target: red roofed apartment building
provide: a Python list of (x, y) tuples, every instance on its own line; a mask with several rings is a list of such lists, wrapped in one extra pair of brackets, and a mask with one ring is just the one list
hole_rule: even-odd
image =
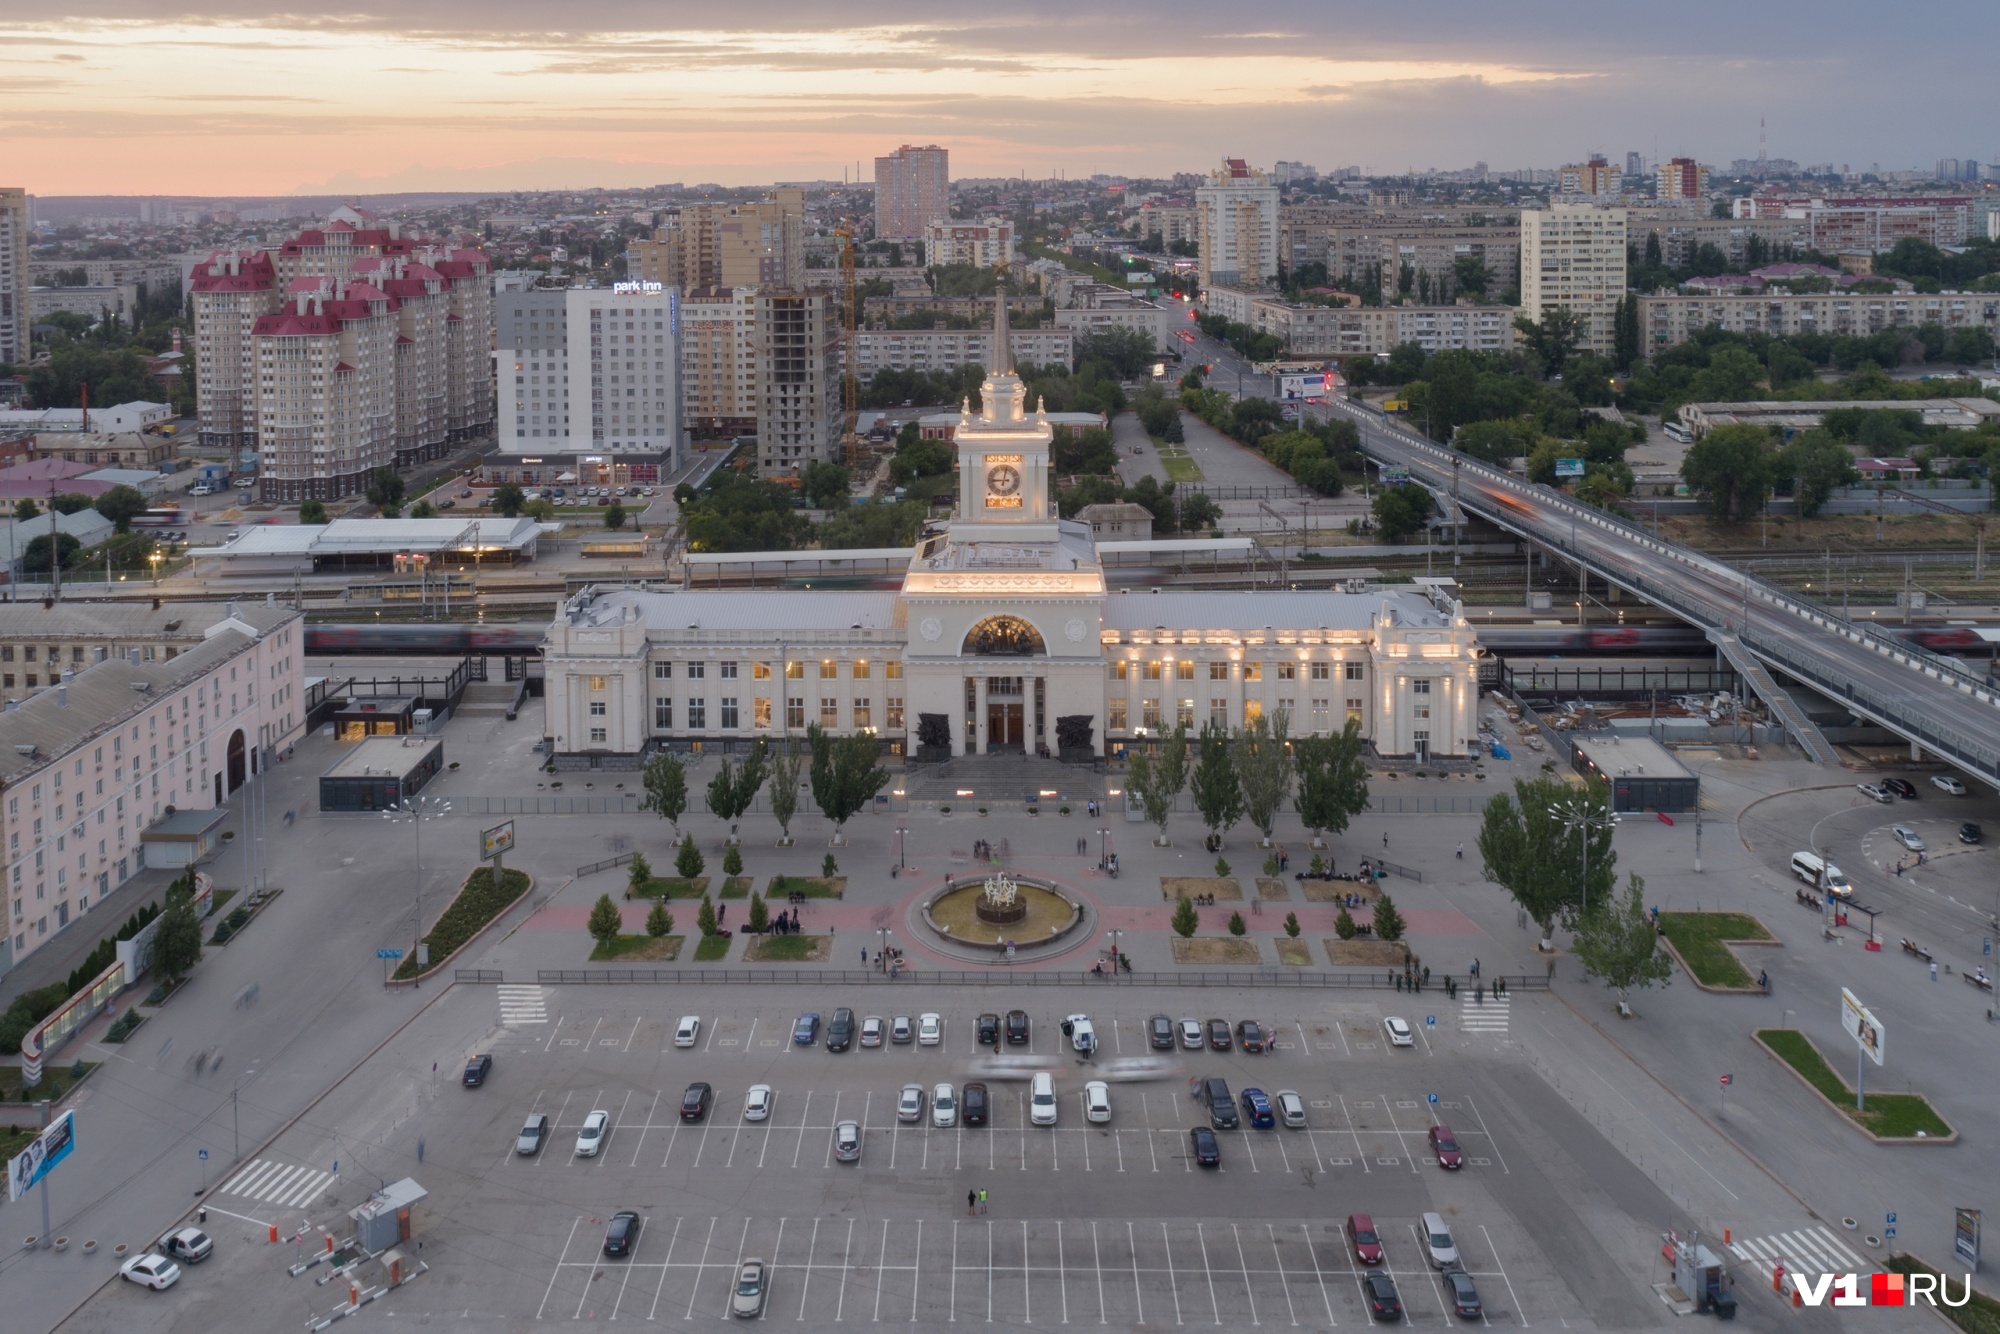
[(282, 502), (339, 498), (365, 491), (369, 475), (382, 466), (402, 468), (443, 455), (449, 443), (493, 429), (492, 304), (487, 258), (480, 250), (451, 248), (401, 234), (399, 225), (344, 207), (325, 226), (305, 229), (273, 251), (218, 251), (194, 270), (200, 428), (203, 443), (260, 452), (260, 498)]

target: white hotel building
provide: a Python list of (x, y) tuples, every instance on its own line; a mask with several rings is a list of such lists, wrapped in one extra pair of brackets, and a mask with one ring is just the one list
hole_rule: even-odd
[(0, 714), (0, 838), (4, 837), (7, 932), (0, 940), (0, 974), (83, 917), (147, 864), (148, 830), (171, 812), (203, 812), (219, 808), (273, 752), (301, 736), (305, 718), (302, 617), (260, 606), (246, 615), (233, 606), (205, 630), (197, 646), (180, 651), (150, 643), (70, 669), (22, 698), (8, 698)]
[(654, 282), (629, 282), (608, 287), (503, 291), (496, 299), (496, 336), (499, 390), (499, 449), (504, 454), (542, 451), (663, 456), (662, 469), (678, 459), (682, 437), (679, 290)]
[(1284, 712), (1294, 733), (1338, 731), (1353, 717), (1381, 755), (1422, 758), (1464, 755), (1476, 731), (1475, 635), (1461, 614), (1409, 593), (1109, 591), (1089, 526), (1058, 518), (1048, 466), (1053, 427), (1004, 361), (984, 382), (982, 413), (962, 413), (953, 432), (960, 481), (955, 519), (921, 536), (898, 591), (588, 590), (568, 602), (546, 640), (545, 732), (552, 755), (619, 764), (658, 748), (740, 750), (759, 738), (798, 738), (812, 722), (834, 733), (875, 732), (890, 752), (914, 754), (922, 715), (944, 718), (953, 755), (996, 751), (1057, 752), (1057, 719), (1088, 717), (1097, 754), (1114, 753), (1182, 723), (1240, 725)]

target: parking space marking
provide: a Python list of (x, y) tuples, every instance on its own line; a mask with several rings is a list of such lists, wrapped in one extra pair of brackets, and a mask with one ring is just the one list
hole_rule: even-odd
[(692, 1313), (698, 1297), (702, 1279), (705, 1273), (718, 1219), (711, 1215), (707, 1234), (704, 1239), (700, 1260), (697, 1264), (695, 1280), (690, 1290), (688, 1306), (683, 1319), (692, 1319)]
[(1242, 1246), (1239, 1224), (1232, 1223), (1231, 1228), (1237, 1251), (1240, 1269), (1245, 1280), (1245, 1293), (1251, 1309), (1251, 1324), (1261, 1325), (1254, 1298), (1254, 1284), (1251, 1279)]
[(1520, 1321), (1523, 1328), (1528, 1327), (1528, 1322), (1504, 1265), (1499, 1256), (1497, 1250), (1485, 1225), (1481, 1223), (1480, 1228), (1489, 1250), (1493, 1254), (1495, 1266), (1505, 1285), (1509, 1288), (1510, 1298), (1514, 1306), (1515, 1318)]
[(1108, 1323), (1104, 1296), (1101, 1248), (1099, 1242), (1097, 1221), (1093, 1220), (1091, 1225), (1093, 1256), (1093, 1267), (1095, 1274), (1100, 1313), (1100, 1324)]
[(1143, 1324), (1145, 1320), (1143, 1308), (1143, 1292), (1137, 1260), (1137, 1246), (1135, 1230), (1133, 1225), (1128, 1219), (1127, 1223), (1128, 1239), (1128, 1251), (1131, 1261), (1137, 1319), (1136, 1323)]
[(801, 1303), (797, 1319), (803, 1321), (809, 1297), (809, 1291), (816, 1254), (817, 1233), (820, 1220), (815, 1218), (809, 1245), (808, 1259), (805, 1268), (805, 1273), (801, 1285)]
[(552, 1272), (551, 1279), (542, 1304), (538, 1307), (537, 1320), (542, 1318), (556, 1282), (560, 1276), (563, 1263), (566, 1259), (568, 1247), (573, 1241), (574, 1235), (582, 1220), (580, 1213), (573, 1221), (571, 1232), (566, 1239), (564, 1247)]
[[(1395, 1134), (1401, 1151), (1399, 1157), (1407, 1160), (1412, 1173), (1418, 1173), (1417, 1156), (1410, 1153), (1409, 1147), (1394, 1113), (1393, 1105), (1387, 1097), (1382, 1097), (1383, 1109), (1388, 1116), (1391, 1127)], [(1396, 1160), (1386, 1160), (1385, 1165), (1393, 1165)]]
[(1507, 1165), (1504, 1156), (1498, 1148), (1497, 1140), (1493, 1137), (1484, 1120), (1483, 1115), (1478, 1110), (1473, 1102), (1471, 1093), (1462, 1096), (1466, 1109), (1472, 1112), (1478, 1122), (1481, 1134), (1485, 1136), (1501, 1166), (1504, 1174), (1512, 1175)]
[(633, 1023), (632, 1031), (628, 1035), (623, 1047), (624, 1051), (629, 1053), (632, 1041), (636, 1036), (642, 1021), (642, 1017), (635, 1017)]
[(952, 1253), (951, 1274), (949, 1290), (949, 1303), (950, 1307), (949, 1322), (956, 1323), (956, 1292), (959, 1268), (958, 1259), (959, 1244), (958, 1237), (960, 1224), (954, 1219), (952, 1235)]
[(1205, 1225), (1197, 1221), (1197, 1235), (1203, 1262), (1204, 1274), (1211, 1299), (1215, 1323), (1220, 1326), (1219, 1300), (1215, 1291), (1213, 1269), (1208, 1256), (1205, 1234)]
[(1359, 1133), (1355, 1128), (1353, 1119), (1345, 1104), (1344, 1094), (1336, 1093), (1336, 1099), (1340, 1103), (1343, 1119), (1346, 1123), (1348, 1132), (1355, 1141), (1356, 1158), (1366, 1174), (1373, 1171), (1368, 1165), (1366, 1151), (1362, 1144)]
[[(1443, 1297), (1434, 1272), (1436, 1266), (1429, 1266), (1422, 1272), (1426, 1280), (1425, 1284), (1439, 1304), (1441, 1313), (1449, 1323), (1451, 1312)], [(1421, 1259), (1428, 1260), (1428, 1250), (1426, 1240), (1417, 1225), (1412, 1223), (1410, 1230), (1416, 1242), (1417, 1253)]]
[(1319, 1265), (1309, 1223), (1301, 1222), (1299, 1226), (1307, 1255), (1312, 1261), (1315, 1275), (1327, 1313), (1329, 1325), (1336, 1324), (1330, 1293), (1327, 1288), (1324, 1273)]
[[(1066, 1284), (1066, 1261), (1064, 1253), (1063, 1228), (1062, 1220), (1057, 1219), (1057, 1248), (1059, 1291), (1061, 1295), (1062, 1323), (1069, 1324)], [(1024, 1221), (1024, 1267), (1026, 1264), (1026, 1226)]]
[(638, 1140), (635, 1144), (634, 1153), (628, 1167), (636, 1167), (643, 1142), (644, 1136), (654, 1123), (653, 1119), (661, 1093), (660, 1089), (656, 1091), (653, 1101), (649, 1108), (645, 1124), (640, 1129)]

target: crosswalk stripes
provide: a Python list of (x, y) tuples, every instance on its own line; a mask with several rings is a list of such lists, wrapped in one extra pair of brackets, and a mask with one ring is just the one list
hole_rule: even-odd
[(1461, 990), (1460, 1009), (1460, 1026), (1463, 1031), (1505, 1034), (1509, 1027), (1511, 996), (1505, 993), (1486, 993), (1482, 999), (1475, 999), (1474, 995)]
[(1741, 1239), (1729, 1247), (1739, 1259), (1756, 1265), (1767, 1273), (1780, 1261), (1792, 1272), (1835, 1273), (1862, 1273), (1872, 1266), (1824, 1227), (1800, 1228), (1794, 1231)]
[(251, 1160), (244, 1169), (219, 1188), (220, 1192), (287, 1207), (310, 1205), (333, 1179), (331, 1172), (259, 1158)]
[(547, 1023), (546, 1002), (544, 988), (538, 985), (503, 985), (496, 987), (503, 1026)]

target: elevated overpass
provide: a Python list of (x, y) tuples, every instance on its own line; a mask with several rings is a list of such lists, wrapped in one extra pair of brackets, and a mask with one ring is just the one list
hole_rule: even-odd
[[(1379, 462), (1407, 467), (1415, 481), (1500, 527), (1555, 551), (1594, 574), (1701, 627), (1738, 666), (1751, 659), (1790, 676), (2000, 789), (2000, 696), (1980, 665), (1949, 658), (1848, 619), (1724, 563), (1664, 539), (1547, 487), (1531, 484), (1437, 445), (1360, 405), (1338, 400), (1325, 411), (1346, 416), (1359, 427), (1365, 452)], [(1829, 762), (1834, 752), (1774, 685), (1767, 700), (1817, 761)]]

